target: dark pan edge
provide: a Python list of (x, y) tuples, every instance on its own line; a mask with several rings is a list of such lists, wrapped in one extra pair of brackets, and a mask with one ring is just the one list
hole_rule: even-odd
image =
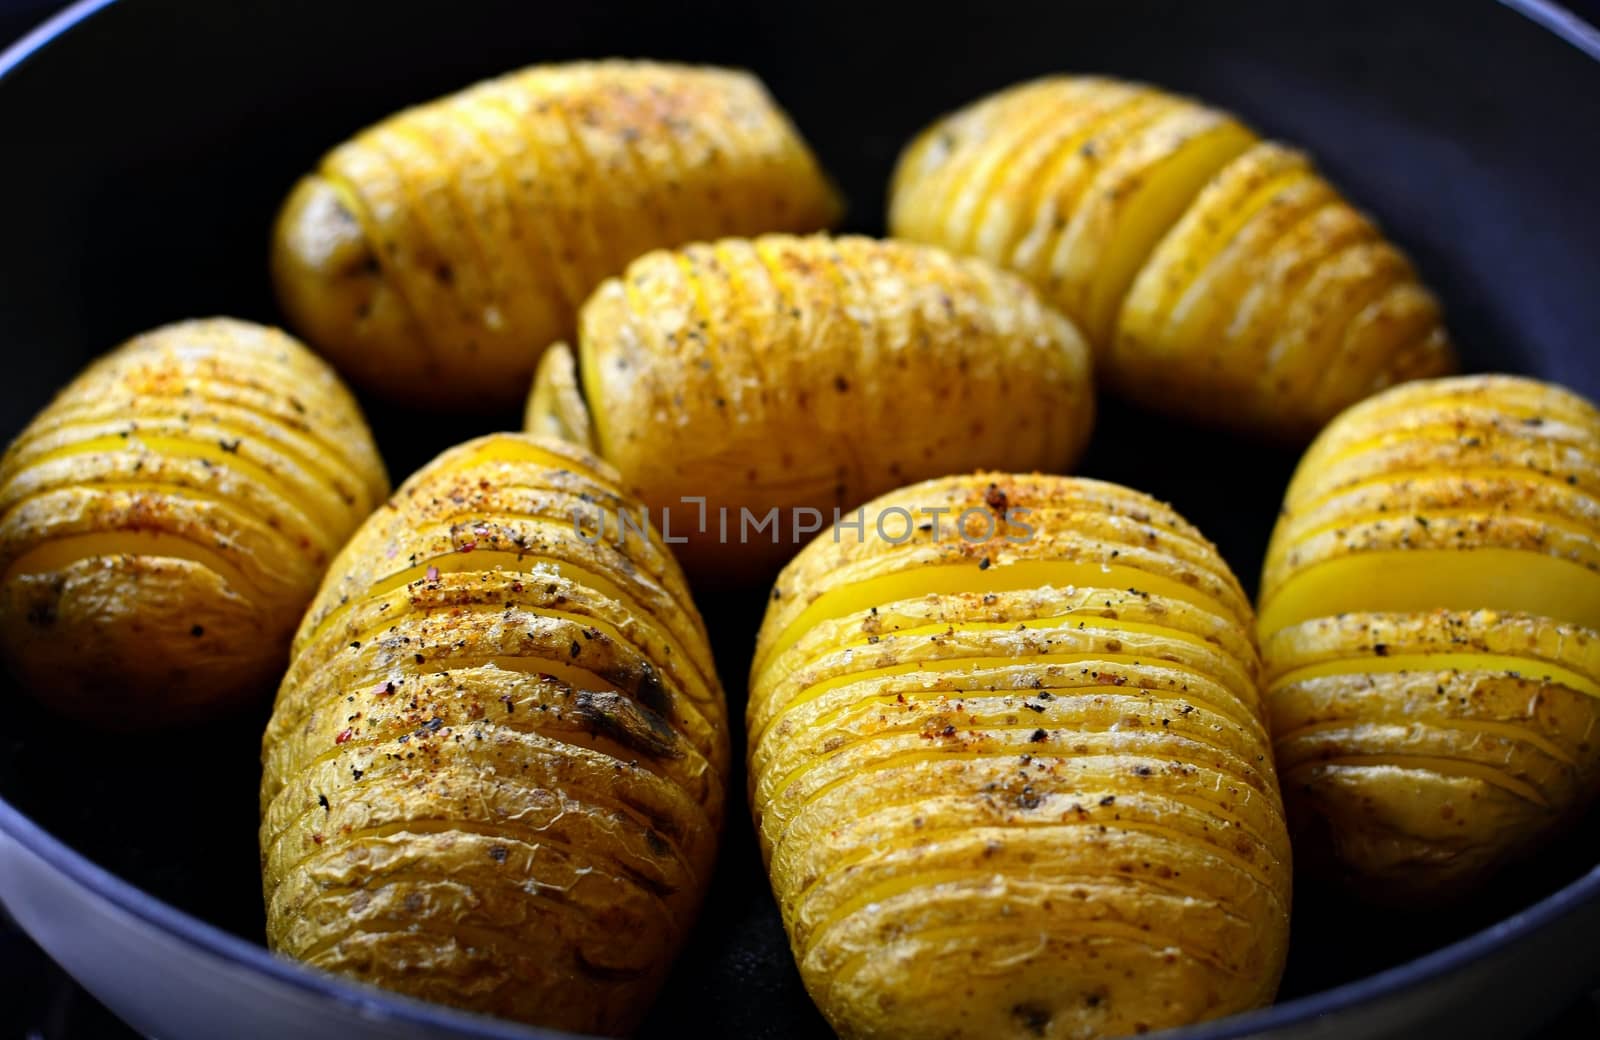
[[(574, 1036), (453, 1010), (356, 983), (278, 957), (262, 946), (233, 936), (148, 894), (102, 868), (58, 841), (0, 796), (0, 834), (98, 899), (222, 962), (259, 971), (280, 984), (337, 1004), (351, 1014), (487, 1040), (567, 1040)], [(1600, 901), (1599, 864), (1587, 874), (1536, 903), (1475, 934), (1416, 959), (1352, 983), (1226, 1019), (1161, 1033), (1167, 1040), (1239, 1040), (1281, 1028), (1308, 1023), (1341, 1010), (1395, 996), (1471, 966), (1557, 922), (1575, 907)], [(0, 53), (0, 79), (12, 73), (41, 49), (118, 0), (77, 0)], [(1599, 62), (1600, 30), (1563, 6), (1546, 0), (1496, 0)]]
[[(412, 999), (390, 991), (355, 983), (272, 954), (266, 947), (238, 938), (154, 897), (84, 858), (42, 829), (0, 797), (0, 835), (12, 839), (26, 853), (117, 909), (177, 938), (194, 949), (228, 963), (264, 973), (274, 981), (342, 1005), (353, 1014), (382, 1017), (405, 1024), (490, 1040), (567, 1040), (576, 1036), (478, 1015)], [(86, 0), (98, 6), (115, 0)]]
[(1600, 61), (1600, 29), (1566, 7), (1548, 0), (1498, 0), (1498, 2), (1522, 15), (1569, 43), (1595, 60)]

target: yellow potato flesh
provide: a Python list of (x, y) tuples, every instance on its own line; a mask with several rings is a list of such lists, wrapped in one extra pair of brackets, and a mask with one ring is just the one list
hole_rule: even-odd
[[(1221, 223), (1205, 228), (1206, 236), (1189, 249), (1188, 261), (1196, 272), (1208, 272), (1213, 259), (1232, 245), (1236, 236), (1275, 200), (1294, 197), (1299, 186), (1314, 183), (1315, 177), (1302, 165), (1269, 178), (1228, 212)], [(1181, 322), (1187, 317), (1191, 309), (1203, 305), (1211, 283), (1202, 274), (1186, 288), (1177, 304), (1172, 308), (1170, 321)]]
[(1459, 551), (1422, 550), (1363, 553), (1312, 565), (1286, 581), (1261, 605), (1259, 630), (1264, 638), (1290, 625), (1314, 618), (1356, 611), (1393, 612), (1490, 609), (1541, 615), (1600, 629), (1600, 575), (1570, 561), (1534, 552), (1486, 548)]
[[(137, 434), (130, 437), (103, 437), (77, 443), (71, 447), (53, 451), (38, 461), (44, 462), (73, 455), (126, 450), (133, 443), (164, 455), (202, 459), (212, 463), (224, 465), (261, 484), (277, 491), (287, 500), (295, 501), (299, 496), (296, 490), (287, 485), (281, 477), (235, 453), (225, 453), (216, 442), (162, 437), (145, 434)], [(319, 520), (327, 520), (327, 516), (319, 516)]]
[[(757, 667), (776, 659), (810, 629), (823, 622), (885, 604), (920, 596), (963, 592), (971, 589), (973, 565), (957, 566), (944, 565), (917, 568), (832, 588), (815, 598), (757, 661)], [(983, 574), (983, 589), (997, 592), (1048, 586), (1100, 587), (1138, 590), (1175, 599), (1226, 616), (1226, 608), (1190, 586), (1150, 572), (1123, 566), (1055, 560), (1049, 561), (1029, 560), (990, 567)]]
[(1115, 319), (1130, 286), (1159, 241), (1218, 170), (1247, 149), (1256, 136), (1238, 124), (1224, 124), (1216, 130), (1194, 139), (1158, 165), (1138, 183), (1138, 188), (1127, 202), (1127, 215), (1117, 225), (1098, 264), (1083, 321), (1085, 330), (1095, 344), (1108, 343), (1113, 333)]
[(232, 589), (247, 600), (260, 600), (264, 598), (256, 584), (220, 553), (210, 550), (192, 540), (156, 532), (129, 531), (59, 538), (43, 544), (21, 556), (7, 570), (2, 581), (8, 583), (22, 575), (46, 575), (82, 560), (115, 555), (132, 555), (186, 560), (202, 564), (222, 577)]
[(1429, 672), (1454, 671), (1478, 671), (1501, 672), (1536, 681), (1556, 682), (1600, 699), (1600, 683), (1570, 669), (1533, 658), (1487, 654), (1409, 654), (1403, 653), (1324, 662), (1294, 668), (1274, 678), (1271, 685), (1275, 687), (1321, 677), (1360, 674), (1380, 674), (1406, 671)]

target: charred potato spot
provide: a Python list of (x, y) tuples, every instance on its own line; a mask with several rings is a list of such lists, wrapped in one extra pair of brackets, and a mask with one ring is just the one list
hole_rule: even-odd
[(8, 664), (27, 686), (51, 705), (94, 721), (121, 726), (157, 724), (217, 711), (270, 688), (295, 626), (337, 545), (388, 492), (387, 478), (358, 407), (328, 366), (279, 331), (228, 318), (169, 325), (135, 338), (89, 366), (13, 441), (0, 465), (0, 631)]
[(594, 287), (642, 252), (698, 239), (773, 231), (814, 231), (838, 218), (840, 203), (800, 135), (757, 79), (739, 71), (644, 62), (604, 61), (530, 67), (396, 114), (334, 149), (292, 193), (279, 216), (273, 244), (273, 273), (278, 295), (293, 325), (360, 384), (408, 403), (450, 407), (508, 404), (527, 384), (544, 348), (574, 333), (577, 308)]
[(614, 691), (579, 690), (574, 711), (598, 731), (643, 754), (656, 758), (678, 758), (684, 756), (676, 732), (663, 717), (647, 707), (623, 697)]
[[(775, 892), (806, 987), (842, 1036), (946, 1037), (1116, 1036), (1229, 1014), (1271, 1000), (1286, 952), (1290, 888), (1288, 840), (1260, 696), (1250, 608), (1213, 547), (1165, 505), (1117, 486), (1066, 477), (982, 475), (928, 481), (868, 504), (868, 518), (901, 509), (946, 519), (908, 541), (819, 537), (783, 570), (759, 636), (747, 713), (751, 801)], [(971, 511), (1002, 514), (1025, 508), (1028, 526), (951, 522)]]
[[(1020, 280), (983, 264), (924, 247), (855, 237), (770, 235), (647, 254), (597, 289), (580, 314), (575, 373), (564, 346), (548, 354), (528, 402), (528, 427), (594, 445), (639, 493), (657, 521), (667, 514), (686, 566), (700, 578), (773, 568), (805, 538), (799, 527), (810, 513), (812, 531), (875, 494), (911, 480), (986, 464), (1056, 471), (1072, 465), (1087, 440), (1093, 409), (1089, 353), (1074, 328)], [(705, 496), (703, 512), (684, 497)]]
[(575, 502), (636, 509), (607, 465), (560, 442), (497, 434), (453, 448), (407, 481), (351, 538), (305, 616), (263, 745), (261, 846), (270, 943), (286, 954), (423, 998), (585, 1033), (626, 1034), (638, 1023), (687, 932), (711, 871), (728, 767), (726, 712), (703, 630), (680, 571), (654, 531), (616, 543), (580, 538), (567, 507)]
[(1409, 262), (1296, 151), (1257, 137), (1225, 114), (1150, 87), (1096, 78), (1056, 76), (1002, 90), (940, 120), (905, 147), (891, 189), (890, 226), (895, 236), (975, 255), (1022, 274), (1083, 328), (1112, 387), (1137, 401), (1196, 420), (1286, 438), (1307, 439), (1342, 408), (1393, 383), (1448, 373), (1456, 362), (1435, 300), (1418, 282)]
[(1526, 855), (1600, 793), (1600, 758), (1593, 740), (1600, 718), (1600, 574), (1594, 539), (1600, 527), (1593, 468), (1600, 463), (1600, 411), (1567, 390), (1519, 377), (1480, 376), (1416, 382), (1378, 394), (1343, 413), (1309, 448), (1290, 486), (1269, 550), (1262, 583), (1260, 625), (1273, 733), (1291, 812), (1308, 864), (1376, 900), (1443, 901), (1470, 893), (1510, 859)]

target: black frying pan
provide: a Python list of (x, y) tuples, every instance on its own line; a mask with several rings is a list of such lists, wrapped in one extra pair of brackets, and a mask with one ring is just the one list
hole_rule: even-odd
[[(181, 317), (218, 313), (275, 321), (264, 268), (268, 223), (286, 187), (332, 143), (394, 109), (526, 62), (618, 54), (707, 61), (755, 68), (792, 112), (851, 198), (851, 229), (882, 231), (881, 200), (897, 148), (932, 116), (997, 87), (1050, 70), (1101, 71), (1151, 80), (1231, 107), (1269, 134), (1300, 143), (1409, 250), (1444, 301), (1469, 367), (1532, 372), (1600, 397), (1600, 41), (1538, 0), (1518, 4), (1568, 38), (1492, 0), (1261, 2), (980, 3), (971, 9), (805, 2), (730, 7), (609, 0), (226, 4), (198, 0), (89, 0), (0, 58), (0, 304), (0, 432), (9, 437), (90, 357), (136, 331)], [(50, 718), (7, 689), (0, 700), (0, 902), (87, 987), (144, 1033), (165, 1036), (529, 1036), (538, 1034), (346, 984), (273, 958), (263, 948), (255, 830), (258, 737), (267, 709), (193, 731), (138, 738), (100, 736)], [(1312, 886), (1297, 891), (1293, 955), (1278, 1008), (1184, 1032), (1186, 1039), (1525, 1035), (1600, 977), (1600, 815), (1460, 909), (1428, 916), (1372, 912)], [(794, 971), (745, 818), (735, 812), (703, 919), (648, 1025), (647, 1034), (789, 1038), (826, 1035)], [(1084, 471), (1166, 497), (1214, 539), (1247, 583), (1254, 578), (1293, 454), (1174, 426), (1108, 403)], [(368, 404), (396, 479), (449, 443), (517, 420), (506, 414), (443, 423)], [(721, 596), (704, 603), (738, 718), (756, 607), (751, 598)]]

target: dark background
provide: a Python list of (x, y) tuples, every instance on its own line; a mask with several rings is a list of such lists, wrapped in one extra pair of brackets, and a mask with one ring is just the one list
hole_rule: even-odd
[[(1285, 991), (1288, 996), (1314, 987), (1308, 978), (1344, 980), (1416, 955), (1438, 944), (1440, 936), (1463, 935), (1525, 904), (1515, 893), (1550, 890), (1551, 876), (1536, 864), (1508, 877), (1495, 893), (1448, 919), (1424, 922), (1409, 936), (1338, 902), (1297, 897), (1297, 928), (1315, 934), (1362, 931), (1385, 938), (1383, 946), (1337, 964), (1336, 952), (1297, 950)], [(0, 1038), (27, 1036), (55, 1040), (132, 1035), (33, 948), (27, 939), (0, 922)], [(1219, 451), (1217, 439), (1197, 437), (1164, 468), (1175, 482), (1156, 490), (1171, 498), (1217, 540), (1234, 566), (1249, 582), (1263, 541), (1259, 523), (1226, 523), (1231, 515), (1270, 518), (1281, 483), (1293, 461), (1293, 453), (1273, 452), (1239, 442), (1221, 449), (1238, 465), (1252, 470), (1267, 502), (1207, 502), (1211, 484), (1205, 474)], [(118, 829), (53, 817), (48, 825), (67, 827), (62, 836), (97, 860), (110, 863), (158, 895), (194, 913), (256, 939), (259, 907), (241, 913), (236, 904), (237, 886), (219, 886), (215, 891), (197, 890), (161, 856), (161, 819), (137, 824), (146, 834), (126, 848), (94, 844), (117, 841)], [(761, 880), (748, 825), (737, 812), (725, 838), (726, 851), (712, 888), (734, 928), (771, 933), (774, 911)], [(793, 982), (787, 950), (780, 944), (751, 944), (734, 969), (748, 986), (764, 992), (740, 1005), (761, 1007), (770, 1018), (793, 1016), (808, 1023), (817, 1017)], [(916, 97), (908, 84), (896, 97), (796, 99), (796, 115), (825, 153), (847, 147), (844, 128), (830, 125), (827, 106), (865, 103), (932, 114), (974, 93), (967, 84), (951, 82), (939, 88), (954, 97)], [(1503, 364), (1514, 364), (1520, 346), (1505, 316), (1476, 308), (1469, 283), (1448, 296), (1455, 328), (1462, 332), (1469, 363), (1491, 357)], [(756, 1023), (740, 1020), (719, 998), (708, 973), (685, 968), (670, 985), (658, 1013), (664, 1017), (700, 1004), (708, 1033), (755, 1034)], [(1391, 13), (1372, 3), (1352, 4), (1353, 33), (1396, 31), (1423, 37), (1429, 4), (1419, 0), (1393, 0)], [(0, 765), (34, 779), (53, 775), (38, 742), (29, 744), (17, 736), (43, 720), (24, 716), (8, 732), (0, 729)], [(1128, 457), (1105, 449), (1146, 419), (1121, 413), (1104, 417), (1087, 470), (1096, 475), (1127, 479)], [(118, 214), (119, 226), (133, 233), (123, 236), (155, 253), (125, 275), (135, 286), (158, 277), (161, 267), (172, 259), (162, 251), (180, 249), (183, 244), (157, 241), (137, 217)], [(1357, 170), (1363, 147), (1381, 151), (1382, 139), (1365, 140), (1357, 131), (1344, 151), (1324, 154), (1324, 163), (1339, 181), (1382, 186), (1383, 171)], [(91, 313), (81, 317), (92, 341), (108, 346), (135, 328), (175, 317), (167, 313), (138, 314), (136, 309), (119, 311), (113, 319)], [(1465, 240), (1500, 232), (1490, 212), (1481, 227), (1440, 229), (1436, 237), (1406, 241), (1425, 271), (1444, 264), (1437, 258), (1453, 238)], [(198, 749), (180, 764), (151, 762), (145, 779), (152, 785), (190, 783), (195, 762), (225, 759), (238, 742), (220, 741), (210, 750)], [(0, 0), (0, 46), (50, 14), (57, 4), (43, 0)], [(1600, 1005), (1579, 1001), (1541, 1036), (1541, 1040), (1570, 1040), (1600, 1036)], [(229, 830), (211, 851), (217, 872), (254, 871), (254, 853), (249, 833)], [(1595, 214), (1600, 188), (1592, 182), (1574, 215), (1575, 226), (1541, 229), (1589, 245), (1589, 255), (1577, 258), (1592, 263), (1597, 226), (1580, 218)], [(271, 316), (253, 296), (240, 301), (220, 271), (213, 285), (201, 278), (194, 287), (197, 297), (210, 303), (224, 302), (243, 316)], [(467, 82), (470, 76), (458, 69), (435, 67), (404, 71), (417, 83), (417, 100)], [(1513, 121), (1517, 116), (1495, 108), (1493, 82), (1507, 70), (1492, 67), (1481, 69), (1480, 110), (1474, 115), (1493, 124)], [(704, 928), (683, 960), (687, 966), (715, 962), (721, 954)], [(1237, 71), (1236, 94), (1264, 87), (1295, 90), (1295, 84), (1263, 83), (1259, 71), (1242, 64)], [(1359, 94), (1377, 94), (1373, 83), (1365, 82), (1359, 56), (1335, 72)], [(1160, 79), (1159, 73), (1142, 68), (1138, 55), (1114, 54), (1104, 56), (1105, 67)], [(850, 31), (842, 18), (817, 32), (814, 38), (786, 42), (795, 47), (825, 47), (829, 31)], [(951, 19), (961, 32), (958, 5), (935, 6), (931, 1), (920, 16), (930, 19)], [(414, 457), (389, 452), (396, 479), (438, 446), (434, 444)], [(898, 148), (900, 140), (874, 139), (855, 144), (882, 159)], [(1566, 859), (1592, 864), (1593, 837), (1582, 847), (1566, 847)], [(1511, 168), (1538, 165), (1536, 153), (1494, 157)], [(1600, 17), (1600, 0), (1577, 0), (1569, 6), (1593, 19)], [(139, 256), (131, 250), (95, 253), (102, 265)], [(97, 795), (92, 780), (78, 780), (91, 818)], [(220, 783), (243, 787), (254, 782), (232, 767)], [(242, 740), (253, 744), (259, 722), (250, 718), (240, 722)], [(35, 406), (39, 395), (28, 387), (0, 387), (0, 397), (31, 394)], [(1447, 55), (1419, 53), (1418, 62), (1436, 61), (1455, 72)], [(362, 124), (331, 113), (327, 119), (347, 132)], [(266, 119), (260, 113), (240, 113), (240, 126), (247, 129)], [(0, 162), (48, 161), (48, 157), (7, 156), (0, 143)], [(1257, 120), (1268, 130), (1294, 137), (1293, 127)], [(103, 267), (86, 271), (85, 281), (91, 283), (109, 276)], [(742, 662), (723, 660), (725, 675), (736, 678)], [(732, 623), (730, 640), (753, 625), (753, 620)], [(224, 224), (246, 214), (219, 210), (215, 218)], [(1596, 960), (1597, 948), (1571, 951), (1572, 956)], [(983, 46), (983, 26), (974, 26), (973, 47)], [(1516, 331), (1536, 336), (1543, 329), (1534, 321), (1531, 330), (1519, 324)], [(362, 109), (360, 97), (339, 101), (345, 108)], [(314, 154), (285, 161), (284, 165), (308, 165)], [(1600, 346), (1600, 329), (1590, 329), (1590, 349)], [(1298, 88), (1312, 92), (1316, 77), (1308, 75)], [(1426, 191), (1449, 192), (1452, 184), (1425, 185)], [(136, 197), (144, 185), (130, 184), (126, 194)], [(1559, 315), (1561, 300), (1552, 298), (1549, 310)], [(196, 7), (229, 0), (191, 0)], [(438, 18), (449, 18), (449, 4), (441, 4)], [(876, 187), (850, 191), (858, 200)], [(383, 416), (376, 416), (380, 438), (385, 438)], [(1194, 475), (1186, 481), (1174, 476), (1186, 468)], [(1359, 129), (1363, 114), (1358, 110), (1350, 118)], [(148, 170), (145, 175), (159, 179), (168, 171)], [(117, 199), (85, 200), (110, 207)], [(371, 85), (374, 97), (382, 95), (385, 85)], [(108, 322), (131, 322), (134, 327), (111, 327)], [(1388, 222), (1397, 222), (1398, 214), (1380, 213)], [(714, 54), (707, 57), (738, 61), (738, 57)], [(706, 603), (708, 615), (718, 610), (715, 601)], [(1484, 2), (1480, 0), (1438, 0), (1442, 3)], [(1426, 207), (1429, 201), (1419, 193), (1416, 205)], [(886, 34), (884, 46), (895, 46), (898, 42)], [(308, 33), (315, 32), (315, 19), (307, 19)], [(1562, 103), (1559, 93), (1552, 93), (1552, 104)], [(150, 293), (149, 300), (160, 301), (161, 293)], [(1308, 92), (1307, 105), (1320, 100)], [(307, 39), (308, 50), (315, 52), (315, 41)], [(20, 286), (9, 284), (4, 291), (19, 291)], [(28, 801), (21, 799), (18, 805), (28, 812)], [(1560, 852), (1549, 858), (1563, 863)], [(1464, 178), (1482, 172), (1465, 170)], [(0, 142), (8, 128), (0, 126)]]

